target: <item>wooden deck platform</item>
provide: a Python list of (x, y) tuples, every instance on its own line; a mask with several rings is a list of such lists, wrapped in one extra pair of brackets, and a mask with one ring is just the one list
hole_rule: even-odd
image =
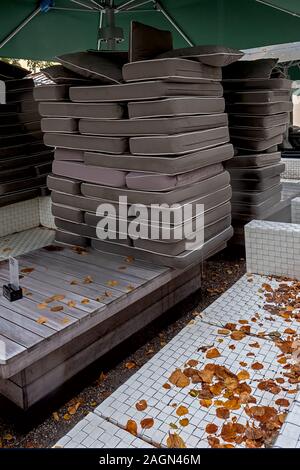
[[(77, 373), (149, 323), (190, 294), (201, 287), (201, 264), (182, 270), (177, 270), (149, 264), (141, 261), (104, 253), (66, 248), (57, 251), (44, 248), (19, 257), (20, 269), (22, 276), (20, 282), (24, 292), (24, 299), (10, 303), (0, 295), (0, 392), (22, 408), (26, 409), (56, 389)], [(0, 264), (0, 284), (8, 282), (8, 262), (3, 260)]]

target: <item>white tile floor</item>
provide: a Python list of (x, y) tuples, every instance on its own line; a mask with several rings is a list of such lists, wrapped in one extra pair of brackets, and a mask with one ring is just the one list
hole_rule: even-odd
[[(188, 325), (157, 354), (98, 407), (90, 418), (92, 422), (102, 419), (114, 426), (111, 430), (116, 436), (119, 431), (129, 434), (124, 430), (129, 419), (136, 421), (138, 428), (137, 437), (143, 442), (143, 446), (151, 445), (164, 447), (169, 433), (176, 431), (184, 441), (187, 447), (209, 448), (205, 426), (211, 422), (219, 426), (225, 422), (216, 416), (216, 407), (212, 405), (208, 407), (201, 406), (198, 398), (188, 392), (199, 387), (191, 384), (184, 388), (179, 388), (173, 385), (168, 390), (163, 387), (174, 370), (178, 368), (182, 370), (188, 359), (195, 359), (199, 361), (197, 368), (202, 369), (204, 365), (211, 363), (225, 366), (232, 372), (236, 373), (243, 369), (247, 370), (251, 377), (245, 381), (252, 388), (251, 395), (255, 397), (257, 405), (274, 406), (274, 402), (279, 398), (287, 398), (291, 405), (295, 399), (295, 385), (290, 385), (283, 374), (285, 370), (278, 362), (279, 350), (272, 339), (248, 335), (238, 342), (217, 332), (227, 322), (238, 322), (238, 320), (248, 320), (252, 327), (251, 317), (256, 313), (262, 313), (262, 301), (259, 289), (264, 282), (272, 283), (275, 288), (278, 283), (259, 276), (251, 276), (252, 281), (249, 281), (249, 276), (245, 276), (190, 324)], [(286, 379), (279, 394), (274, 395), (257, 387), (259, 381), (280, 378)], [(189, 423), (184, 428), (180, 423), (181, 418), (176, 415), (176, 408), (181, 405), (187, 406)], [(284, 336), (284, 331), (290, 324), (275, 318), (269, 328)], [(231, 417), (237, 417), (239, 423), (245, 424), (248, 419), (243, 404), (239, 409), (230, 412)], [(201, 351), (202, 346), (212, 346), (218, 349), (220, 356), (214, 359), (207, 359), (206, 354)], [(70, 447), (77, 446), (77, 441), (72, 438), (74, 429), (56, 445)], [(149, 429), (142, 429), (140, 422), (146, 418), (152, 418), (155, 424)], [(135, 404), (141, 399), (146, 400), (148, 405), (146, 411), (137, 411)], [(109, 443), (110, 447), (117, 445), (132, 447), (125, 439), (121, 444), (110, 438)], [(253, 370), (251, 366), (255, 361), (263, 365), (262, 370)], [(261, 326), (253, 324), (253, 334), (265, 329)], [(291, 426), (295, 425), (293, 415), (286, 421)], [(91, 429), (90, 438), (87, 442), (93, 447), (92, 441), (94, 437)], [(101, 441), (105, 447), (108, 440), (102, 434)], [(300, 330), (299, 322), (295, 324), (294, 329)], [(276, 444), (280, 446), (280, 435)], [(253, 347), (253, 343), (258, 343), (258, 347)], [(255, 356), (248, 357), (249, 352)], [(267, 323), (262, 319), (262, 323)]]

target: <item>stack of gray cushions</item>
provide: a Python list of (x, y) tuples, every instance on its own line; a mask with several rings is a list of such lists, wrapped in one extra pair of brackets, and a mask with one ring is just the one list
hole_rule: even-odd
[[(221, 163), (233, 157), (233, 148), (229, 141), (228, 121), (223, 97), (221, 65), (241, 58), (242, 53), (223, 48), (201, 47), (165, 52), (160, 57), (134, 61), (123, 65), (121, 78), (111, 72), (105, 76), (106, 83), (82, 86), (57, 85), (50, 87), (40, 87), (36, 95), (42, 120), (45, 144), (56, 148), (52, 174), (48, 179), (48, 185), (52, 192), (53, 212), (57, 228), (56, 239), (59, 243), (84, 246), (91, 244), (95, 249), (132, 256), (170, 266), (183, 267), (205, 258), (223, 248), (232, 235), (230, 199), (231, 195), (230, 176)], [(204, 204), (205, 243), (203, 247), (186, 251), (186, 239), (178, 240), (175, 234), (176, 224), (173, 211), (167, 240), (163, 239), (161, 220), (156, 222), (159, 227), (157, 239), (151, 239), (151, 222), (142, 222), (149, 232), (145, 239), (124, 238), (120, 220), (123, 216), (117, 206), (120, 196), (126, 196), (128, 205), (142, 204), (148, 207), (153, 204), (178, 204), (180, 209), (190, 203), (195, 210), (197, 204)], [(97, 238), (96, 227), (101, 218), (95, 214), (99, 205), (108, 202), (116, 206), (116, 227), (110, 239), (104, 241)], [(95, 72), (95, 57), (100, 64), (107, 56), (91, 52), (89, 58), (89, 74), (85, 78), (102, 79)], [(80, 57), (78, 72), (87, 67), (88, 52)], [(69, 55), (59, 59), (64, 66), (74, 65), (74, 56)], [(194, 209), (192, 226), (194, 230), (196, 213)]]
[(38, 196), (46, 192), (46, 179), (51, 169), (53, 157), (53, 152), (43, 144), (43, 137), (40, 125), (40, 116), (33, 95), (34, 81), (26, 76), (30, 73), (19, 67), (0, 61), (0, 90), (1, 94), (0, 115), (0, 207)]
[(223, 83), (226, 101), (226, 108), (229, 118), (230, 137), (235, 149), (235, 157), (225, 165), (230, 174), (233, 192), (232, 205), (233, 225), (235, 229), (235, 241), (244, 242), (243, 228), (246, 223), (253, 219), (265, 219), (269, 216), (281, 199), (281, 191), (280, 176), (284, 169), (284, 165), (281, 160), (281, 152), (277, 149), (283, 140), (289, 121), (289, 113), (292, 109), (291, 92), (291, 81), (278, 78), (270, 78), (272, 70), (277, 62), (272, 59), (252, 61), (240, 61), (225, 68), (223, 72)]

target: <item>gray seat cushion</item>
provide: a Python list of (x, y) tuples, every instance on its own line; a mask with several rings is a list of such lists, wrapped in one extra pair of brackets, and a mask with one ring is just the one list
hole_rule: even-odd
[(232, 186), (233, 192), (237, 191), (241, 192), (242, 191), (264, 191), (271, 188), (273, 186), (280, 184), (280, 175), (276, 176), (278, 175), (270, 177), (261, 179), (261, 180), (248, 179), (238, 180), (231, 180), (231, 184)]
[(71, 87), (69, 92), (71, 101), (78, 102), (121, 102), (169, 97), (176, 96), (203, 96), (222, 97), (223, 93), (223, 89), (220, 83), (216, 82), (194, 83), (177, 83), (161, 81), (152, 81), (136, 83), (130, 83), (111, 86)]
[(53, 172), (55, 175), (68, 177), (88, 182), (115, 187), (124, 187), (126, 184), (126, 172), (121, 171), (113, 169), (97, 167), (92, 167), (79, 162), (63, 161), (56, 161), (56, 159), (53, 163)]
[(60, 102), (53, 103), (49, 102), (41, 102), (39, 105), (39, 111), (42, 117), (61, 117), (84, 118), (94, 118), (111, 120), (114, 119), (122, 119), (124, 112), (124, 106), (118, 103), (82, 103)]
[(231, 137), (232, 144), (239, 149), (251, 151), (257, 153), (271, 149), (273, 153), (273, 146), (282, 143), (283, 139), (283, 135), (281, 134), (279, 135), (269, 139), (261, 140), (260, 141), (247, 138), (242, 139), (242, 138)]
[(98, 151), (106, 153), (120, 154), (125, 153), (128, 149), (128, 139), (120, 137), (89, 136), (81, 135), (74, 135), (54, 133), (45, 133), (44, 136), (44, 141), (45, 145), (53, 147), (59, 147), (63, 148), (80, 150), (93, 151)]
[(196, 46), (182, 48), (171, 50), (167, 52), (161, 54), (156, 58), (161, 58), (180, 57), (188, 59), (197, 60), (205, 64), (210, 65), (216, 67), (222, 67), (230, 64), (235, 62), (243, 57), (244, 53), (236, 49), (216, 45), (200, 45)]
[(228, 117), (230, 126), (248, 127), (261, 128), (269, 128), (273, 126), (283, 125), (289, 124), (289, 112), (276, 114), (268, 115), (258, 115), (230, 114)]
[(225, 97), (227, 102), (248, 103), (267, 103), (285, 101), (289, 101), (291, 98), (291, 94), (290, 90), (282, 90), (272, 90), (244, 91), (229, 92), (225, 93)]
[(129, 46), (129, 61), (132, 62), (143, 60), (151, 59), (161, 53), (168, 51), (173, 48), (173, 44), (172, 33), (169, 31), (159, 29), (136, 21), (132, 21), (130, 29)]
[(131, 153), (139, 155), (169, 155), (174, 154), (178, 155), (196, 151), (212, 147), (226, 143), (229, 141), (229, 136), (228, 127), (219, 127), (219, 128), (204, 130), (196, 132), (185, 133), (165, 136), (151, 136), (130, 138), (129, 143)]
[(290, 101), (281, 102), (265, 103), (243, 103), (227, 104), (226, 109), (228, 113), (239, 114), (268, 115), (272, 115), (281, 113), (290, 112), (293, 110), (293, 103)]
[(70, 149), (56, 148), (54, 154), (54, 156), (55, 160), (64, 161), (76, 161), (83, 162), (84, 160), (84, 152), (79, 150), (74, 149)]
[(225, 162), (225, 167), (229, 169), (242, 168), (255, 168), (266, 167), (266, 166), (278, 163), (281, 161), (281, 152), (275, 152), (273, 153), (266, 153), (250, 155), (238, 155), (231, 159)]
[(174, 98), (169, 98), (161, 100), (132, 102), (128, 103), (128, 110), (129, 118), (133, 119), (167, 117), (173, 116), (196, 115), (200, 114), (207, 115), (224, 113), (225, 107), (225, 102), (223, 98), (176, 97)]
[(247, 127), (230, 126), (229, 129), (231, 138), (247, 138), (255, 140), (266, 140), (285, 133), (286, 129), (286, 125), (278, 125), (280, 126), (275, 126), (268, 128), (253, 127), (245, 128)]
[(256, 90), (254, 91), (261, 90), (274, 90), (278, 89), (283, 90), (291, 90), (292, 84), (292, 80), (276, 78), (253, 79), (223, 79), (223, 85), (225, 90)]
[(250, 205), (256, 205), (260, 204), (276, 195), (281, 192), (282, 188), (282, 184), (276, 184), (269, 189), (262, 191), (234, 191), (232, 195), (232, 204), (235, 204), (235, 207), (237, 204)]
[(68, 100), (69, 96), (69, 91), (70, 85), (41, 85), (39, 86), (34, 88), (33, 94), (36, 101), (59, 101)]
[(108, 136), (128, 136), (167, 135), (196, 131), (211, 128), (222, 127), (227, 125), (227, 114), (215, 114), (211, 115), (183, 116), (167, 118), (139, 119), (128, 119), (112, 121), (107, 120), (95, 120), (81, 119), (79, 122), (79, 130), (81, 134), (99, 135)]
[(285, 166), (284, 162), (277, 164), (269, 165), (263, 168), (229, 168), (228, 172), (229, 171), (231, 176), (231, 180), (260, 180), (271, 177), (276, 176), (284, 172)]
[(84, 162), (89, 165), (120, 169), (127, 171), (144, 171), (161, 173), (162, 171), (166, 174), (171, 175), (182, 173), (225, 161), (229, 161), (233, 156), (233, 148), (231, 144), (226, 144), (208, 149), (198, 151), (180, 156), (144, 156), (128, 154), (118, 156), (116, 155), (112, 156), (107, 154), (88, 152), (84, 152)]
[(177, 187), (184, 186), (202, 181), (218, 174), (223, 171), (223, 166), (220, 162), (219, 164), (212, 165), (196, 170), (189, 172), (176, 175), (170, 175), (153, 173), (131, 172), (126, 175), (126, 186), (131, 189), (146, 191), (167, 191)]
[(81, 193), (81, 182), (70, 178), (60, 177), (56, 175), (52, 174), (49, 174), (47, 180), (47, 185), (49, 189), (53, 191), (64, 192), (69, 193), (67, 194), (80, 195)]
[(74, 133), (78, 133), (78, 121), (77, 119), (67, 118), (43, 118), (41, 121), (41, 127), (43, 132), (69, 133), (71, 134)]
[(199, 82), (212, 80), (221, 81), (222, 77), (221, 68), (203, 64), (200, 62), (191, 60), (187, 60), (183, 58), (168, 58), (164, 59), (148, 60), (143, 61), (133, 62), (124, 65), (122, 72), (124, 81), (129, 82), (163, 79), (176, 82)]
[(272, 71), (276, 64), (278, 60), (276, 59), (260, 59), (256, 60), (244, 61), (242, 60), (229, 65), (223, 69), (223, 79), (261, 79), (270, 78)]

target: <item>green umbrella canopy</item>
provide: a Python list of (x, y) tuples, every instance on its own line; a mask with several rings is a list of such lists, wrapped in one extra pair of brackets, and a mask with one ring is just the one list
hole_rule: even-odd
[[(299, 41), (300, 13), (300, 0), (161, 0), (157, 2), (142, 0), (114, 0), (114, 4), (117, 9), (115, 16), (116, 25), (124, 29), (124, 41), (117, 47), (124, 50), (128, 49), (128, 30), (132, 19), (164, 29), (172, 30), (174, 37), (174, 47), (183, 47), (192, 44), (219, 44), (243, 49), (265, 45)], [(60, 54), (77, 50), (96, 49), (98, 45), (98, 31), (101, 20), (105, 25), (104, 0), (0, 0), (0, 56), (4, 57), (49, 60)], [(29, 19), (26, 25), (13, 35), (17, 28)], [(177, 25), (183, 34), (178, 32)]]

